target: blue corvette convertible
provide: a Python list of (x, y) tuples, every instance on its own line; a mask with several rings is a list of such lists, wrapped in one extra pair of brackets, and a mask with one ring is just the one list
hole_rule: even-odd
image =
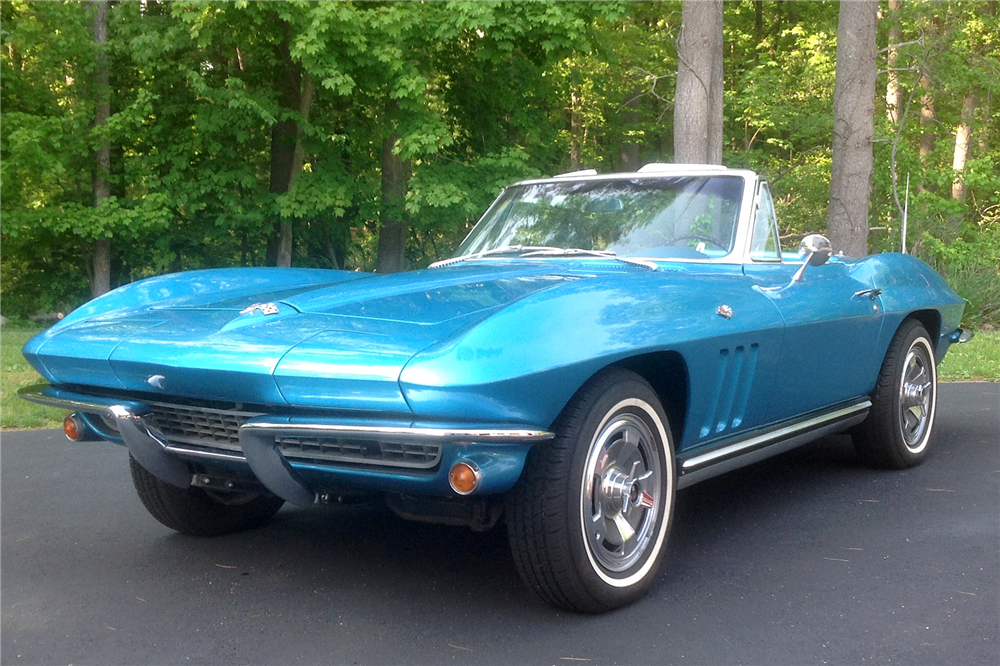
[(835, 432), (850, 431), (861, 460), (883, 468), (906, 468), (927, 456), (936, 410), (936, 366), (951, 344), (969, 337), (959, 327), (964, 303), (929, 266), (907, 255), (887, 254), (855, 259), (833, 254), (827, 238), (805, 237), (797, 254), (783, 253), (768, 185), (753, 172), (710, 166), (650, 164), (635, 173), (600, 175), (591, 170), (518, 183), (505, 189), (453, 256), (424, 270), (392, 275), (272, 268), (209, 270), (157, 277), (130, 284), (89, 302), (25, 345), (24, 355), (49, 383), (21, 390), (22, 398), (71, 410), (63, 426), (71, 440), (111, 440), (127, 447), (135, 488), (148, 511), (166, 526), (188, 534), (215, 535), (262, 525), (287, 501), (299, 506), (377, 496), (401, 516), (487, 529), (504, 518), (517, 567), (527, 584), (550, 604), (581, 611), (599, 612), (636, 600), (653, 581), (665, 548), (678, 489)]

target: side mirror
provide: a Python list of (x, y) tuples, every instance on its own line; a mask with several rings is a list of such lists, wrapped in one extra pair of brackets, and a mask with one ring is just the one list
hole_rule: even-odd
[(806, 266), (810, 265), (817, 266), (825, 264), (832, 255), (833, 250), (832, 245), (828, 238), (820, 234), (811, 234), (801, 240), (798, 252), (803, 259), (802, 267), (798, 270), (792, 279), (792, 282), (801, 281)]

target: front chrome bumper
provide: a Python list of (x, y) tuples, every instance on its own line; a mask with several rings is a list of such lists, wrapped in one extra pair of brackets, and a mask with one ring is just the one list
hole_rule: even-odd
[[(70, 410), (102, 419), (106, 423), (112, 423), (133, 457), (150, 472), (172, 485), (184, 488), (192, 484), (193, 474), (188, 459), (245, 464), (269, 491), (297, 505), (315, 503), (320, 488), (328, 481), (365, 489), (434, 495), (453, 495), (446, 478), (451, 466), (463, 460), (473, 462), (483, 475), (477, 494), (498, 493), (510, 489), (520, 475), (528, 449), (536, 442), (554, 438), (550, 431), (513, 427), (478, 426), (442, 427), (429, 424), (389, 425), (330, 418), (240, 413), (237, 445), (202, 446), (188, 438), (167, 436), (173, 430), (157, 427), (154, 408), (163, 404), (87, 395), (43, 384), (21, 388), (19, 397), (38, 404)], [(374, 447), (377, 456), (364, 457)]]

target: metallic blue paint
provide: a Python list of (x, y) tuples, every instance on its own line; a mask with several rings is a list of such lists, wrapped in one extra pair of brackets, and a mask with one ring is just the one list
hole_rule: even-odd
[[(581, 386), (603, 368), (639, 356), (680, 355), (686, 371), (683, 376), (658, 378), (662, 383), (687, 382), (684, 428), (675, 444), (679, 453), (697, 452), (808, 413), (869, 395), (894, 332), (905, 318), (917, 315), (934, 331), (940, 360), (957, 331), (964, 304), (928, 266), (910, 256), (887, 254), (857, 260), (835, 257), (827, 265), (806, 267), (802, 282), (790, 281), (802, 260), (767, 263), (658, 262), (657, 272), (603, 258), (484, 258), (434, 269), (386, 276), (314, 270), (232, 269), (163, 276), (128, 285), (87, 304), (24, 346), (25, 356), (52, 384), (86, 393), (104, 390), (138, 399), (199, 399), (247, 404), (278, 417), (435, 427), (447, 424), (548, 429)], [(318, 488), (332, 483), (377, 490), (448, 496), (447, 469), (462, 458), (474, 461), (484, 473), (480, 494), (504, 492), (518, 480), (530, 444), (447, 443), (441, 465), (431, 472), (287, 462), (297, 475)], [(276, 303), (277, 314), (240, 313), (252, 303)], [(112, 437), (97, 419), (85, 417), (88, 429)]]

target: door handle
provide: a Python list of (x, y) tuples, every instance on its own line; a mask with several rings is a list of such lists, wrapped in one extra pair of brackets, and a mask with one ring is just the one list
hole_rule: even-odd
[(873, 300), (877, 299), (882, 292), (882, 290), (877, 288), (867, 289), (858, 291), (854, 293), (854, 297), (860, 297), (867, 296)]

